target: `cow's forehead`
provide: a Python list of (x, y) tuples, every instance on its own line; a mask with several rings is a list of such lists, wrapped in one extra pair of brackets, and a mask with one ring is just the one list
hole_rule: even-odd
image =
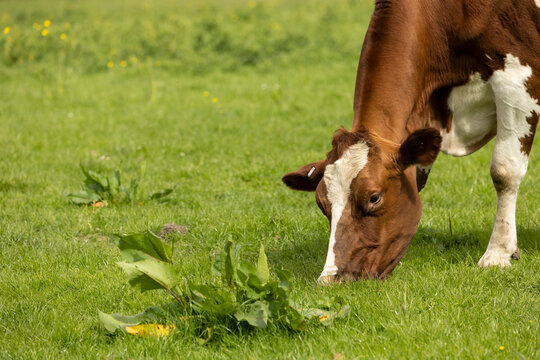
[(350, 193), (350, 186), (353, 180), (365, 166), (367, 164), (370, 147), (366, 141), (362, 139), (350, 146), (343, 152), (341, 157), (332, 164), (327, 165), (324, 175), (324, 180), (327, 188), (328, 198), (332, 205), (345, 203)]

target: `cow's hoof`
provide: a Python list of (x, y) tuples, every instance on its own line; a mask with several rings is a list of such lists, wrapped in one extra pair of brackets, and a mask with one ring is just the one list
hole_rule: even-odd
[(519, 260), (521, 255), (520, 256), (520, 251), (518, 247), (514, 253), (513, 253), (511, 257), (516, 260)]
[(489, 267), (494, 266), (503, 267), (510, 267), (511, 265), (510, 260), (510, 256), (506, 253), (502, 251), (487, 250), (486, 252), (479, 261), (478, 264), (479, 267)]
[(327, 285), (339, 283), (341, 282), (339, 277), (336, 275), (322, 275), (318, 278), (317, 283), (320, 285)]

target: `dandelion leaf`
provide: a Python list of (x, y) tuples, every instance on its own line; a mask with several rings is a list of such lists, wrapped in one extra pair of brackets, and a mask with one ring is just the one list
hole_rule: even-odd
[(131, 253), (125, 251), (129, 250), (136, 250), (144, 253), (158, 260), (170, 263), (172, 258), (172, 248), (161, 240), (159, 237), (150, 231), (145, 231), (147, 232), (124, 235), (117, 235), (119, 248), (129, 262)]
[(246, 321), (251, 325), (255, 327), (262, 328), (266, 328), (268, 321), (268, 305), (258, 300), (257, 302), (247, 305), (244, 310), (236, 313), (235, 316), (238, 321)]
[(257, 268), (265, 284), (266, 283), (270, 280), (270, 273), (268, 265), (267, 257), (263, 245), (261, 245), (258, 258), (257, 264)]
[(77, 191), (69, 194), (67, 195), (71, 202), (78, 205), (85, 205), (93, 203), (102, 200), (101, 196), (95, 192), (88, 190), (80, 190), (82, 191)]
[(150, 199), (153, 200), (157, 200), (162, 198), (165, 197), (173, 192), (173, 189), (171, 188), (166, 188), (168, 189), (163, 189), (155, 192), (150, 195)]
[(179, 285), (180, 281), (177, 274), (174, 270), (171, 264), (152, 259), (138, 261), (133, 263), (121, 262), (117, 264), (127, 273), (129, 282), (133, 286), (140, 289), (141, 293), (145, 291), (164, 288), (170, 291), (175, 286)]
[(154, 306), (147, 308), (143, 311), (137, 314), (129, 316), (122, 315), (117, 313), (111, 314), (107, 314), (99, 311), (99, 319), (102, 325), (103, 325), (107, 332), (112, 333), (127, 326), (137, 325), (143, 322), (151, 322), (149, 321), (157, 322), (161, 321), (165, 318), (164, 313), (161, 308)]

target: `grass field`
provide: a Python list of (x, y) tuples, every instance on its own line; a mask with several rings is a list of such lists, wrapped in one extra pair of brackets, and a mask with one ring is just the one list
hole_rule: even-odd
[[(146, 358), (391, 359), (457, 358), (470, 359), (531, 359), (540, 357), (537, 340), (540, 320), (540, 145), (533, 146), (528, 174), (522, 183), (517, 212), (518, 238), (522, 256), (510, 269), (479, 269), (475, 265), (487, 246), (497, 202), (489, 174), (491, 144), (466, 159), (440, 156), (422, 193), (423, 215), (418, 232), (404, 258), (387, 281), (365, 281), (321, 288), (315, 281), (324, 265), (329, 229), (311, 194), (290, 191), (279, 181), (282, 174), (323, 156), (329, 149), (332, 132), (342, 125), (350, 128), (356, 64), (372, 7), (371, 1), (271, 1), (146, 1), (7, 1), (0, 3), (0, 359)], [(168, 302), (166, 295), (152, 292), (142, 294), (130, 288), (116, 263), (121, 257), (110, 234), (157, 229), (167, 223), (186, 225), (190, 231), (177, 242), (175, 258), (186, 279), (207, 281), (213, 255), (230, 235), (247, 257), (254, 260), (262, 242), (272, 266), (288, 269), (294, 274), (293, 300), (307, 305), (324, 296), (341, 295), (352, 308), (351, 316), (328, 327), (314, 326), (303, 332), (288, 332), (276, 327), (244, 333), (226, 333), (205, 346), (181, 331), (162, 340), (107, 336), (98, 323), (97, 311), (135, 313), (148, 306)], [(174, 186), (175, 190), (167, 201), (97, 208), (71, 205), (65, 195), (82, 187), (81, 162), (107, 172), (119, 169), (129, 178), (137, 175), (143, 163), (146, 169), (140, 185), (143, 192)]]

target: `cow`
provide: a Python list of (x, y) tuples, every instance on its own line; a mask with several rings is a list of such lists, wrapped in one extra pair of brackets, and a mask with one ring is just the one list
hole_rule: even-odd
[(515, 218), (516, 200), (520, 183), (525, 174), (540, 112), (540, 0), (377, 0), (361, 51), (357, 72), (354, 96), (354, 115), (351, 130), (339, 129), (333, 136), (331, 149), (323, 160), (313, 162), (283, 176), (282, 181), (292, 189), (314, 191), (317, 204), (330, 223), (330, 236), (326, 261), (318, 282), (326, 283), (349, 279), (387, 278), (404, 255), (417, 229), (421, 214), (420, 191), (439, 152), (455, 156), (470, 155), (495, 137), (490, 172), (497, 196), (497, 214), (487, 249), (477, 264), (481, 267), (510, 266), (510, 258), (519, 258)]

